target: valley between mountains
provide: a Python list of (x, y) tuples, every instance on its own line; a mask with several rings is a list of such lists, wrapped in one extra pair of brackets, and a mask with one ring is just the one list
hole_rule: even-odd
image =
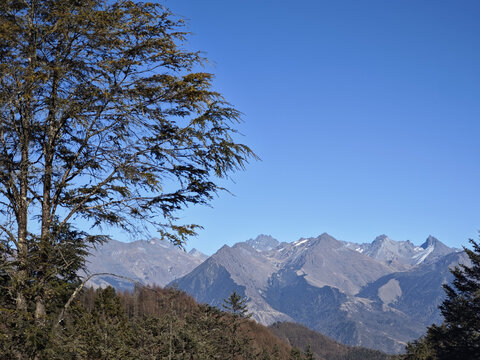
[[(371, 243), (358, 244), (340, 241), (325, 233), (317, 237), (301, 239), (291, 243), (281, 243), (267, 234), (230, 246), (225, 245), (210, 257), (194, 250), (188, 253), (157, 239), (127, 243), (111, 241), (95, 249), (88, 259), (88, 273), (112, 273), (133, 279), (141, 283), (178, 287), (194, 297), (197, 301), (220, 307), (225, 299), (234, 291), (248, 298), (248, 307), (255, 320), (266, 325), (284, 321), (297, 322), (345, 344), (381, 350), (390, 353), (401, 352), (408, 341), (414, 340), (424, 333), (427, 326), (443, 321), (438, 308), (444, 297), (442, 284), (451, 280), (450, 267), (468, 261), (464, 252), (448, 247), (431, 235), (420, 247), (408, 241), (395, 241), (382, 234)], [(121, 289), (133, 288), (132, 282), (109, 276), (92, 278), (91, 286), (111, 286)]]

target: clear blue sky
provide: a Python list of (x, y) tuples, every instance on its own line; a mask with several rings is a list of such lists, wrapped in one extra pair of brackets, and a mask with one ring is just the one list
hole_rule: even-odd
[(192, 208), (181, 214), (182, 220), (201, 224), (206, 228), (187, 245), (211, 254), (223, 245), (243, 241), (260, 233), (270, 234), (281, 241), (291, 241), (327, 232), (338, 239), (359, 242), (369, 242), (383, 232), (396, 240), (410, 240), (419, 245), (430, 233), (452, 247), (465, 245), (470, 237), (476, 238), (480, 225), (480, 1), (400, 0), (352, 1), (286, 1), (164, 0), (164, 4), (176, 13), (188, 19), (191, 36), (187, 47), (204, 51), (212, 63), (205, 70), (216, 74), (215, 86), (237, 108), (244, 113), (241, 141), (249, 145), (263, 160), (249, 164), (245, 172), (233, 174), (227, 186), (235, 196), (224, 193), (208, 207)]

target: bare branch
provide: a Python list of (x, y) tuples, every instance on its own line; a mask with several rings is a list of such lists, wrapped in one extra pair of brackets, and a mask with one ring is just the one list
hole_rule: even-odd
[[(74, 291), (65, 304), (59, 315), (53, 329), (54, 333), (58, 327), (63, 320), (65, 315), (69, 308), (71, 304), (75, 299), (88, 281), (97, 276), (111, 276), (123, 279), (138, 285), (142, 286), (143, 284), (131, 278), (120, 275), (104, 272), (106, 273), (95, 273), (88, 276), (80, 283)], [(155, 291), (154, 288), (150, 290)]]

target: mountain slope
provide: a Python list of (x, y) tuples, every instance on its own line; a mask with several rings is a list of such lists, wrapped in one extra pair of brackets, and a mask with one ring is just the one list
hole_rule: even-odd
[(261, 294), (268, 288), (268, 280), (277, 269), (274, 263), (268, 260), (265, 256), (246, 243), (239, 243), (231, 247), (225, 245), (218, 251), (190, 273), (173, 281), (170, 285), (181, 289), (192, 295), (200, 302), (205, 302), (215, 306), (221, 306), (226, 298), (234, 291), (248, 298), (249, 311), (253, 312), (253, 318), (264, 324), (269, 324), (273, 322), (291, 320), (290, 317), (272, 308), (265, 300)]
[(452, 281), (453, 277), (449, 269), (461, 263), (467, 264), (468, 258), (464, 252), (454, 252), (446, 255), (440, 258), (435, 262), (429, 264), (427, 263), (421, 265), (408, 271), (389, 274), (364, 287), (357, 295), (357, 297), (371, 300), (380, 306), (387, 306), (403, 313), (415, 321), (419, 321), (421, 324), (428, 325), (441, 322), (442, 318), (438, 308), (444, 297), (443, 284)]
[(362, 286), (384, 275), (392, 272), (393, 268), (377, 260), (346, 247), (344, 243), (325, 233), (315, 238), (301, 239), (290, 244), (286, 244), (282, 249), (275, 249), (269, 253), (270, 257), (282, 260), (282, 267), (296, 272), (299, 276), (304, 275), (307, 282), (315, 287), (329, 286), (337, 288), (347, 294), (352, 295), (358, 292)]
[[(127, 243), (111, 240), (93, 250), (87, 258), (87, 270), (88, 274), (101, 273), (112, 273), (126, 277), (144, 284), (154, 284), (163, 286), (175, 279), (188, 273), (205, 260), (206, 256), (199, 251), (193, 250), (190, 254), (167, 242), (155, 239), (148, 241), (136, 241)], [(118, 289), (131, 289), (135, 285), (129, 281), (110, 276), (93, 277), (89, 284), (95, 287), (112, 285)]]

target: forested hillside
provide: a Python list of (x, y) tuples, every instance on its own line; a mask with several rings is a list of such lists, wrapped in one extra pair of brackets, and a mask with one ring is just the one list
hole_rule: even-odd
[[(163, 289), (159, 287), (137, 287), (132, 291), (116, 292), (111, 286), (104, 289), (84, 289), (65, 315), (58, 330), (49, 334), (32, 332), (23, 334), (26, 348), (33, 347), (33, 342), (40, 341), (46, 345), (37, 353), (38, 359), (87, 359), (133, 359), (138, 360), (149, 359), (214, 359), (225, 360), (229, 359), (244, 360), (248, 359), (263, 360), (302, 360), (317, 359), (334, 360), (361, 359), (382, 360), (387, 358), (386, 354), (376, 351), (342, 345), (320, 334), (297, 324), (287, 323), (278, 323), (268, 328), (240, 315), (232, 314), (206, 304), (198, 304), (194, 299), (178, 289)], [(15, 350), (12, 346), (15, 342), (9, 338), (0, 338), (0, 359), (15, 359)], [(16, 327), (14, 321), (5, 321), (1, 327)]]
[(368, 349), (360, 347), (352, 347), (341, 344), (319, 333), (299, 324), (286, 322), (272, 324), (269, 328), (278, 337), (287, 341), (293, 346), (303, 349), (310, 347), (311, 351), (318, 359), (333, 360), (386, 360), (390, 356), (377, 350)]
[[(61, 329), (56, 334), (25, 334), (26, 345), (32, 341), (38, 341), (38, 335), (50, 337), (44, 349), (38, 353), (39, 359), (120, 359), (124, 360), (131, 359), (139, 360), (146, 359), (238, 359), (283, 360), (289, 359), (291, 347), (271, 333), (267, 328), (240, 316), (224, 312), (208, 305), (201, 305), (184, 293), (173, 289), (138, 287), (132, 292), (116, 292), (112, 287), (104, 289), (88, 289), (83, 291), (62, 320)], [(0, 344), (1, 359), (11, 359), (15, 357), (12, 339), (1, 338)], [(15, 326), (13, 321), (4, 325)]]

